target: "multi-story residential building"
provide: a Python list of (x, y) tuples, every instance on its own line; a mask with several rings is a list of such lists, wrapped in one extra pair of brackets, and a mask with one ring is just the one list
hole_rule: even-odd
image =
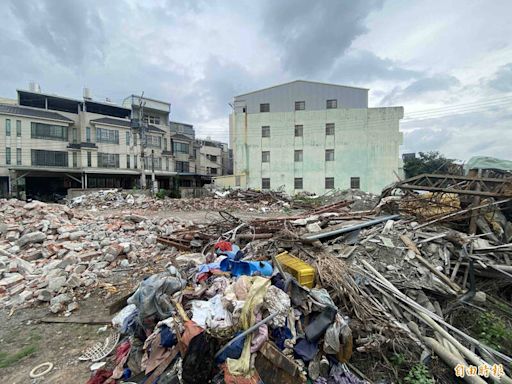
[(200, 173), (212, 176), (213, 177), (218, 176), (227, 175), (231, 167), (229, 163), (230, 159), (229, 158), (228, 144), (213, 140), (210, 138), (205, 139), (196, 139), (196, 141), (200, 147), (199, 154)]
[[(171, 134), (169, 122), (170, 105), (164, 102), (144, 98), (144, 129), (141, 137), (140, 123), (131, 116), (138, 117), (139, 100), (137, 96), (129, 96), (121, 106), (111, 103), (92, 100), (88, 92), (84, 92), (84, 99), (74, 99), (42, 93), (37, 88), (28, 91), (17, 90), (17, 103), (0, 104), (0, 195), (15, 194), (23, 190), (27, 197), (50, 198), (54, 195), (65, 195), (68, 188), (108, 188), (115, 187), (130, 188), (140, 185), (142, 167), (145, 166), (147, 183), (149, 187), (151, 168), (155, 169), (156, 178), (161, 188), (201, 186), (206, 180), (196, 174), (194, 146), (187, 143), (192, 140), (187, 137), (183, 140)], [(144, 157), (140, 151), (144, 143)]]
[(377, 108), (368, 108), (368, 89), (305, 81), (295, 81), (234, 97), (233, 112), (230, 117), (230, 146), (233, 150), (234, 164), (234, 174), (241, 176), (237, 180), (245, 180), (246, 185), (242, 186), (261, 189), (276, 189), (283, 187), (290, 194), (306, 191), (321, 194), (335, 188), (356, 188), (371, 192), (379, 193), (383, 187), (392, 181), (399, 167), (399, 147), (402, 142), (402, 135), (399, 131), (399, 122), (403, 117), (403, 107)]

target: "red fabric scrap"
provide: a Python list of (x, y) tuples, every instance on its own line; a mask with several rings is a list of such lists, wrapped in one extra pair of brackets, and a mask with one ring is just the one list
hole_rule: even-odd
[(226, 241), (218, 241), (214, 246), (214, 248), (224, 252), (228, 251), (232, 251), (232, 245), (230, 242)]
[(114, 371), (104, 369), (100, 369), (95, 372), (95, 373), (87, 382), (86, 384), (101, 384), (105, 383), (106, 380), (112, 376), (113, 372)]

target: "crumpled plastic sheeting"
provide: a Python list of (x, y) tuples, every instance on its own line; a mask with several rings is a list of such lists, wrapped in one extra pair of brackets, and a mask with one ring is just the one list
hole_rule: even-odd
[(153, 275), (142, 281), (134, 294), (127, 300), (128, 304), (132, 304), (136, 305), (139, 311), (139, 317), (141, 321), (146, 317), (157, 314), (161, 319), (166, 318), (171, 316), (173, 307), (170, 301), (171, 295), (186, 286), (186, 281), (178, 277), (171, 276), (166, 272)]
[(202, 328), (221, 329), (232, 327), (233, 325), (230, 313), (224, 308), (221, 295), (217, 295), (207, 301), (195, 300), (191, 302), (193, 315), (192, 320)]
[(310, 291), (310, 296), (316, 301), (324, 306), (330, 306), (336, 308), (337, 308), (329, 294), (325, 288), (312, 288)]
[(270, 320), (269, 325), (273, 328), (284, 327), (286, 324), (286, 320), (291, 307), (290, 297), (286, 293), (275, 286), (271, 285), (268, 289), (266, 294), (264, 298), (264, 304), (270, 314), (280, 313)]
[(132, 324), (135, 321), (135, 317), (139, 314), (137, 308), (134, 304), (130, 304), (125, 307), (113, 317), (112, 321), (112, 325), (119, 330), (121, 334), (126, 334)]
[[(248, 329), (251, 325), (255, 324), (256, 318), (255, 311), (260, 307), (263, 302), (264, 297), (270, 284), (270, 280), (260, 277), (249, 277), (245, 276), (240, 279), (244, 279), (250, 288), (242, 311), (241, 320), (242, 326), (244, 330)], [(247, 335), (243, 351), (239, 360), (227, 359), (227, 366), (231, 374), (236, 376), (237, 375), (249, 376), (251, 373), (251, 365), (250, 367), (251, 354), (250, 350), (252, 339), (252, 335)]]
[(327, 329), (324, 338), (324, 344), (323, 348), (325, 353), (330, 354), (337, 354), (340, 349), (340, 342), (339, 338), (342, 327), (346, 325), (346, 323), (342, 317), (337, 313), (335, 320)]
[(221, 276), (223, 277), (218, 277), (214, 279), (212, 283), (208, 289), (205, 293), (208, 297), (212, 297), (216, 295), (217, 294), (224, 293), (229, 284), (229, 280), (225, 277)]

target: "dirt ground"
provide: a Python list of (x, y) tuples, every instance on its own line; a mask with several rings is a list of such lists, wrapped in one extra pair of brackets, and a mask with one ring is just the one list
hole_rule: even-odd
[[(37, 307), (19, 308), (13, 312), (6, 308), (0, 308), (0, 375), (2, 384), (50, 384), (85, 383), (90, 376), (90, 362), (77, 361), (84, 349), (100, 341), (104, 341), (109, 332), (98, 333), (98, 329), (103, 325), (50, 323), (42, 323), (41, 319), (55, 316), (50, 313), (45, 303)], [(119, 298), (131, 292), (142, 278), (142, 274), (134, 277), (131, 271), (115, 273), (110, 277), (101, 281), (113, 284), (117, 289), (117, 293), (111, 295), (101, 286), (96, 287), (87, 299), (79, 300), (80, 308), (72, 314), (72, 318), (92, 318), (108, 320), (112, 318), (107, 308)], [(200, 223), (221, 219), (215, 212), (203, 211), (177, 212), (169, 211), (154, 211), (134, 210), (130, 212), (152, 217), (175, 217)], [(52, 370), (41, 378), (31, 379), (28, 374), (35, 366), (48, 361), (54, 365)], [(262, 214), (261, 212), (232, 212), (236, 217), (247, 219), (264, 216), (283, 216), (283, 213)], [(112, 210), (98, 213), (106, 216), (126, 212), (126, 210)], [(150, 269), (156, 272), (163, 268), (164, 262), (160, 261), (161, 265), (149, 265)]]

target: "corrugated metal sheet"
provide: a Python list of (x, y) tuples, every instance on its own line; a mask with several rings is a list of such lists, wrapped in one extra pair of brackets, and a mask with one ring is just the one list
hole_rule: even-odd
[(336, 99), (338, 108), (368, 108), (368, 89), (350, 87), (332, 84), (328, 84), (303, 81), (296, 81), (289, 83), (256, 91), (235, 97), (235, 112), (243, 112), (243, 107), (247, 108), (247, 113), (260, 113), (260, 104), (266, 103), (270, 104), (270, 112), (286, 112), (295, 111), (295, 101), (305, 101), (305, 110), (325, 110), (327, 100)]

